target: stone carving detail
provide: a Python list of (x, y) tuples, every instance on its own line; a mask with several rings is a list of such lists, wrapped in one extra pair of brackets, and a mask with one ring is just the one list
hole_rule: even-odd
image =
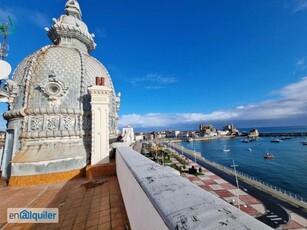
[(74, 125), (74, 119), (70, 117), (65, 117), (67, 118), (63, 118), (63, 125), (66, 130), (72, 130)]
[(120, 109), (121, 94), (122, 93), (118, 93), (116, 97), (116, 112), (118, 113)]
[(7, 103), (9, 104), (9, 110), (12, 110), (13, 108), (13, 102), (19, 91), (18, 88), (17, 84), (13, 81), (11, 80), (7, 80), (5, 84), (4, 90), (5, 88), (5, 90), (8, 94), (8, 99)]
[(40, 117), (33, 117), (30, 122), (30, 130), (33, 131), (38, 131), (42, 129), (43, 121), (44, 120)]
[(60, 103), (62, 98), (67, 92), (69, 88), (70, 87), (66, 87), (64, 83), (57, 78), (56, 75), (52, 74), (50, 74), (48, 78), (42, 81), (41, 84), (40, 88), (47, 97), (48, 99), (49, 106), (54, 107), (58, 106)]
[(46, 127), (48, 131), (58, 130), (56, 129), (58, 129), (57, 120), (57, 119), (53, 117), (54, 118), (48, 118), (46, 122)]
[(38, 131), (40, 127), (39, 128), (40, 123), (39, 125), (40, 121), (39, 123), (39, 118), (33, 118), (31, 121), (31, 130), (36, 131)]
[(76, 119), (78, 120), (76, 120), (77, 124), (77, 129), (79, 129), (77, 130), (82, 129), (82, 117), (78, 116)]

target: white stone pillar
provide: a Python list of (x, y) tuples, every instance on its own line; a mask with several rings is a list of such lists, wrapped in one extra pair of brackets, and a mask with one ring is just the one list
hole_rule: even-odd
[(91, 101), (92, 123), (92, 138), (91, 159), (91, 165), (105, 163), (109, 163), (109, 94), (112, 90), (105, 86), (100, 85), (96, 85), (88, 88), (89, 92), (91, 96)]

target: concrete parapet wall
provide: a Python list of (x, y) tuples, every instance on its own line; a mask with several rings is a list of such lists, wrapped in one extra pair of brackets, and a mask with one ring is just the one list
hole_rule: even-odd
[(150, 160), (128, 147), (121, 147), (117, 149), (116, 162), (117, 175), (131, 226), (133, 230), (154, 229), (191, 229), (195, 230), (214, 229), (272, 229), (250, 216), (208, 192), (191, 183), (186, 179), (174, 174), (172, 169), (161, 166)]
[(168, 228), (159, 214), (146, 194), (135, 177), (129, 166), (124, 160), (127, 150), (128, 152), (133, 151), (133, 155), (139, 154), (126, 146), (126, 149), (121, 148), (117, 149), (116, 162), (116, 167), (117, 175), (125, 205), (128, 216), (131, 229), (138, 230), (138, 229), (143, 230), (143, 229), (150, 230), (158, 229), (161, 230), (167, 230)]

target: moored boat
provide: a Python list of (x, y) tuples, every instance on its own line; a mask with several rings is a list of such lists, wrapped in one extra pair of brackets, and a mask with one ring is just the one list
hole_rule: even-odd
[(194, 139), (189, 137), (186, 141), (189, 142), (193, 142), (194, 140)]
[(270, 141), (273, 143), (278, 143), (282, 140), (278, 139), (274, 139)]
[(303, 141), (301, 142), (303, 145), (307, 145), (307, 141)]
[(231, 150), (227, 148), (225, 144), (223, 151), (225, 152), (229, 152)]
[(270, 159), (274, 158), (274, 155), (268, 152), (263, 156), (265, 159)]

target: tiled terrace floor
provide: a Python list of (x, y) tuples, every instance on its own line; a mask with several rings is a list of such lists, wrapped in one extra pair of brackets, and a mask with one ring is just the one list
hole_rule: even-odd
[[(41, 185), (25, 187), (5, 188), (0, 188), (0, 228), (3, 229), (101, 229), (103, 230), (116, 229), (120, 230), (129, 229), (129, 221), (125, 209), (119, 186), (118, 181), (116, 176), (101, 178), (89, 183), (84, 177), (66, 182), (46, 185)], [(59, 223), (55, 224), (7, 224), (7, 208), (26, 208), (59, 208)]]

